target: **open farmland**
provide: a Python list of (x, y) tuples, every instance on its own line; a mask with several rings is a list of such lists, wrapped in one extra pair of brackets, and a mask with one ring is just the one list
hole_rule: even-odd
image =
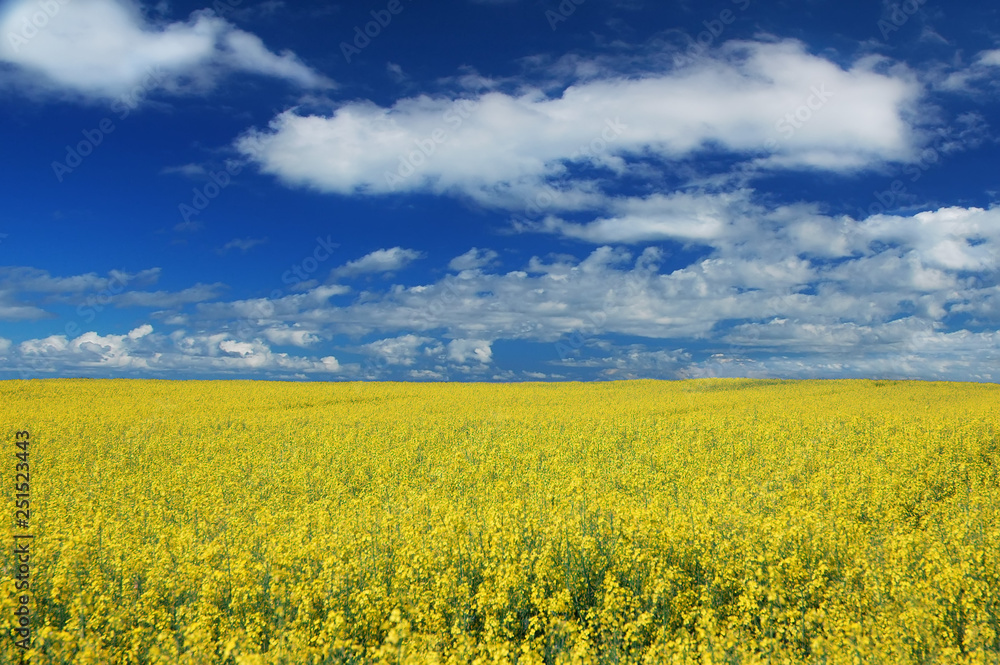
[[(845, 663), (998, 663), (1000, 639), (1000, 386), (985, 384), (858, 381), (769, 381), (721, 380), (543, 384), (298, 383), (45, 380), (0, 382), (0, 417), (11, 461), (3, 469), (8, 504), (13, 505), (14, 431), (31, 431), (34, 663)], [(0, 621), (8, 635), (15, 619), (13, 548), (4, 546)], [(16, 663), (18, 649), (5, 637), (0, 662)]]

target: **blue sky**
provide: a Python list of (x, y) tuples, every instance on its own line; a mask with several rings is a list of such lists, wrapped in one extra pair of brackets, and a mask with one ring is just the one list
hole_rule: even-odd
[(998, 164), (1000, 16), (994, 3), (719, 0), (705, 3), (590, 0), (394, 0), (348, 3), (258, 1), (9, 0), (0, 6), (0, 183), (0, 378), (64, 376), (331, 380), (506, 381), (713, 377), (1000, 379), (1000, 322)]

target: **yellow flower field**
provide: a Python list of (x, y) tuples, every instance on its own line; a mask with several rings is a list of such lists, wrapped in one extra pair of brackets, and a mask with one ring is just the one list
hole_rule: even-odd
[(0, 382), (0, 419), (4, 435), (5, 534), (2, 575), (0, 663), (17, 663), (14, 571), (15, 431), (30, 431), (33, 663), (831, 663), (1000, 663), (1000, 387), (996, 385), (916, 382), (719, 380), (543, 384), (299, 383), (48, 380)]

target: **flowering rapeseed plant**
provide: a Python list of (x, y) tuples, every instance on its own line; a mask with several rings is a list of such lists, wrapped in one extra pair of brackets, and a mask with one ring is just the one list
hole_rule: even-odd
[[(0, 382), (0, 420), (5, 432), (32, 431), (33, 663), (156, 664), (403, 663), (998, 663), (1000, 640), (1000, 390), (996, 385), (853, 381), (764, 382), (741, 380), (536, 384), (269, 383), (51, 380)], [(0, 625), (6, 637), (14, 625), (13, 555), (4, 547)], [(0, 663), (18, 662), (12, 638), (0, 642)], [(13, 505), (13, 462), (3, 477)]]

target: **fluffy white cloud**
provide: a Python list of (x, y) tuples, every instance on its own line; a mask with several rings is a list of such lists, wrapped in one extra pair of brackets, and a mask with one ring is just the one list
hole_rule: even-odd
[(128, 338), (131, 340), (138, 340), (151, 334), (154, 330), (152, 326), (148, 324), (145, 324), (135, 329), (134, 329), (128, 333)]
[(760, 357), (749, 358), (739, 353), (721, 354), (686, 368), (686, 375), (692, 378), (723, 376), (802, 378), (854, 378), (858, 377), (1000, 382), (1000, 331), (976, 333), (965, 330), (949, 332), (936, 330), (925, 322), (913, 319), (906, 319), (869, 327), (850, 324), (798, 330), (799, 324), (781, 321), (761, 326), (759, 346), (766, 349), (768, 343), (775, 345)]
[(251, 356), (255, 353), (255, 345), (247, 342), (238, 342), (231, 340), (223, 340), (219, 345), (220, 349), (227, 353), (236, 355), (245, 358)]
[[(277, 298), (205, 303), (161, 313), (160, 320), (204, 332), (157, 334), (147, 325), (124, 335), (51, 336), (8, 347), (5, 365), (32, 362), (74, 368), (180, 369), (203, 372), (251, 372), (265, 376), (309, 375), (337, 369), (337, 377), (406, 376), (413, 378), (486, 378), (504, 369), (495, 367), (494, 344), (504, 340), (552, 344), (563, 374), (586, 372), (606, 377), (732, 375), (878, 375), (1000, 379), (1000, 358), (995, 347), (1000, 309), (1000, 209), (949, 207), (906, 215), (874, 215), (858, 221), (848, 216), (830, 217), (807, 203), (770, 208), (755, 201), (750, 189), (722, 194), (703, 193), (617, 200), (614, 220), (575, 224), (551, 219), (538, 229), (584, 238), (639, 244), (642, 250), (604, 244), (580, 259), (563, 254), (528, 258), (518, 270), (496, 271), (495, 252), (477, 247), (449, 261), (450, 272), (435, 282), (365, 291), (352, 300), (331, 298), (352, 293), (345, 285), (328, 285)], [(314, 347), (342, 336), (375, 339), (349, 349), (370, 359), (364, 367), (329, 360), (275, 353), (269, 344)], [(7, 269), (7, 284), (18, 283), (60, 297), (67, 289), (92, 289), (110, 283), (93, 275), (62, 279), (27, 269)], [(651, 241), (697, 245), (702, 253), (685, 266), (661, 273), (671, 247), (642, 246)], [(360, 273), (400, 266), (405, 257), (398, 248), (368, 255), (349, 265)], [(648, 344), (618, 346), (620, 335), (647, 339)]]
[(820, 258), (835, 258), (875, 254), (875, 246), (892, 244), (904, 248), (925, 266), (955, 271), (987, 271), (996, 266), (1000, 247), (1000, 207), (988, 209), (952, 207), (918, 213), (911, 216), (879, 214), (857, 221), (848, 216), (832, 217), (820, 214), (814, 206), (799, 204), (768, 209), (753, 202), (751, 190), (740, 190), (721, 194), (679, 193), (638, 198), (624, 197), (615, 200), (610, 206), (614, 215), (586, 223), (572, 223), (551, 215), (535, 225), (521, 227), (525, 230), (549, 232), (597, 243), (646, 243), (666, 240), (715, 248), (727, 256), (767, 257), (776, 260), (802, 254)]
[(692, 360), (691, 355), (682, 350), (650, 350), (643, 344), (631, 344), (614, 350), (615, 354), (608, 356), (590, 357), (582, 359), (564, 357), (553, 364), (566, 369), (584, 369), (595, 371), (600, 378), (617, 380), (650, 378), (669, 379), (686, 378), (688, 369)]
[(266, 328), (262, 331), (262, 335), (273, 344), (305, 348), (314, 345), (320, 341), (319, 336), (313, 331), (301, 328), (283, 327)]
[(393, 272), (403, 268), (413, 261), (423, 257), (422, 253), (399, 247), (377, 250), (333, 270), (332, 275), (336, 277), (351, 277), (363, 274)]
[(492, 359), (491, 341), (487, 340), (467, 339), (457, 339), (449, 342), (447, 346), (448, 357), (452, 360), (459, 363), (464, 363), (472, 360), (484, 364), (490, 363)]
[(671, 240), (687, 243), (708, 244), (731, 236), (741, 218), (735, 214), (738, 210), (747, 211), (751, 206), (744, 191), (722, 194), (703, 194), (680, 192), (667, 195), (655, 194), (645, 198), (628, 197), (617, 199), (609, 203), (613, 216), (605, 217), (583, 224), (569, 223), (556, 216), (550, 215), (533, 228), (595, 243), (633, 243)]
[[(667, 250), (652, 245), (634, 253), (613, 245), (598, 247), (581, 260), (566, 256), (531, 257), (519, 271), (491, 272), (482, 265), (490, 250), (475, 249), (449, 262), (452, 273), (433, 283), (410, 286), (397, 285), (337, 306), (312, 299), (275, 301), (272, 314), (260, 326), (290, 325), (305, 321), (325, 337), (398, 333), (363, 346), (361, 351), (388, 366), (423, 367), (448, 376), (450, 364), (467, 364), (467, 370), (492, 361), (493, 343), (501, 339), (566, 345), (572, 339), (574, 350), (604, 344), (614, 335), (641, 337), (671, 345), (656, 363), (640, 353), (634, 360), (599, 363), (586, 355), (572, 359), (578, 369), (588, 367), (625, 377), (655, 366), (678, 375), (698, 363), (679, 348), (694, 341), (738, 366), (743, 349), (770, 355), (792, 352), (822, 360), (844, 353), (890, 358), (894, 354), (913, 355), (917, 339), (953, 339), (971, 315), (981, 330), (1000, 318), (1000, 292), (996, 269), (1000, 252), (1000, 208), (945, 208), (908, 215), (875, 215), (862, 220), (822, 215), (814, 206), (802, 204), (769, 208), (753, 202), (750, 190), (721, 195), (691, 195), (620, 201), (621, 210), (633, 213), (616, 228), (582, 224), (582, 229), (603, 228), (601, 239), (687, 241), (703, 247), (703, 256), (667, 274), (660, 271)], [(245, 311), (240, 303), (199, 305), (192, 321), (201, 327), (222, 326)], [(658, 224), (656, 214), (677, 209), (706, 212), (699, 223), (685, 224), (682, 214)], [(941, 362), (954, 369), (961, 366), (957, 345), (944, 350)], [(988, 337), (973, 337), (967, 343), (987, 351)], [(1000, 369), (985, 367), (976, 375), (997, 374)]]
[(298, 313), (327, 305), (330, 297), (349, 293), (351, 288), (340, 285), (329, 285), (327, 286), (317, 286), (302, 293), (287, 295), (277, 298), (261, 298), (233, 301), (226, 303), (201, 303), (195, 307), (200, 317), (222, 318), (269, 327), (274, 327)]
[(977, 63), (989, 66), (1000, 67), (1000, 49), (995, 49), (982, 52), (977, 56)]
[[(564, 177), (572, 165), (592, 164), (621, 175), (639, 159), (682, 159), (707, 149), (733, 152), (762, 167), (853, 170), (887, 160), (910, 160), (919, 139), (908, 119), (923, 90), (914, 77), (898, 67), (889, 74), (877, 59), (862, 59), (848, 69), (805, 51), (800, 42), (730, 42), (688, 66), (634, 77), (610, 76), (574, 82), (553, 98), (533, 89), (513, 93), (489, 91), (467, 99), (422, 96), (402, 99), (387, 109), (366, 101), (343, 104), (329, 116), (303, 115), (291, 110), (276, 117), (267, 130), (247, 133), (236, 145), (262, 168), (289, 183), (331, 192), (372, 194), (421, 190), (468, 195), (491, 205), (509, 206), (526, 193), (535, 193), (540, 183)], [(573, 196), (586, 198), (590, 184), (577, 182), (569, 190)]]
[(458, 271), (471, 270), (477, 270), (485, 267), (491, 264), (497, 259), (498, 255), (495, 251), (489, 250), (481, 250), (478, 248), (472, 248), (467, 252), (454, 258), (449, 262), (448, 267), (452, 270)]
[(952, 62), (940, 63), (930, 68), (924, 75), (930, 86), (938, 90), (954, 93), (975, 94), (985, 91), (995, 91), (997, 86), (996, 75), (996, 68), (1000, 66), (1000, 49), (980, 51), (969, 63), (960, 63), (957, 56)]
[(11, 350), (13, 356), (7, 369), (15, 371), (27, 371), (34, 375), (49, 373), (115, 374), (120, 371), (141, 372), (147, 376), (162, 372), (180, 371), (206, 375), (239, 373), (251, 371), (263, 376), (285, 377), (334, 374), (343, 370), (335, 357), (309, 358), (273, 352), (263, 340), (256, 338), (245, 341), (234, 339), (227, 333), (191, 334), (179, 329), (168, 335), (155, 333), (152, 326), (145, 324), (123, 335), (101, 335), (95, 332), (86, 332), (72, 339), (62, 335), (24, 341)]
[(9, 2), (0, 19), (0, 60), (16, 65), (24, 72), (19, 82), (33, 88), (71, 91), (87, 97), (108, 98), (140, 97), (153, 89), (180, 90), (184, 77), (203, 87), (209, 86), (224, 72), (241, 70), (285, 79), (302, 86), (311, 87), (329, 85), (326, 79), (306, 66), (291, 52), (273, 53), (266, 48), (258, 37), (240, 30), (207, 10), (196, 12), (185, 22), (155, 24), (145, 17), (139, 5), (131, 0), (54, 0), (45, 4), (27, 0)]
[(9, 321), (34, 320), (46, 318), (50, 316), (44, 309), (28, 304), (21, 303), (16, 301), (14, 293), (0, 289), (0, 321)]
[(434, 353), (440, 353), (442, 347), (432, 338), (409, 334), (393, 338), (381, 339), (363, 346), (362, 350), (377, 357), (382, 362), (389, 365), (397, 365), (412, 366), (421, 354), (421, 348), (424, 356)]

